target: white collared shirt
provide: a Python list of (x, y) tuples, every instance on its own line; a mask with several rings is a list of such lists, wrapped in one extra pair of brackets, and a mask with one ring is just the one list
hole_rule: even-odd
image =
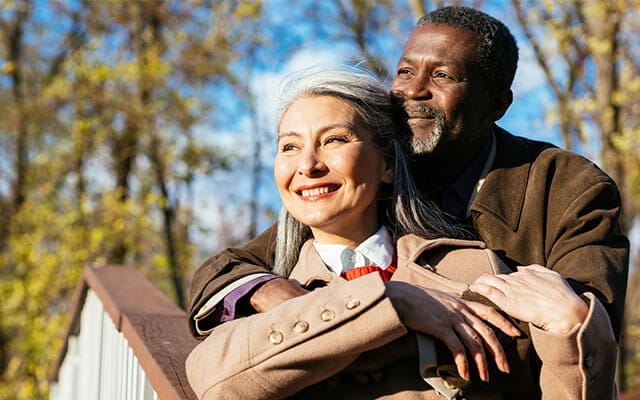
[(382, 226), (379, 230), (360, 244), (356, 249), (352, 249), (345, 245), (333, 244), (322, 244), (314, 241), (313, 245), (323, 261), (329, 268), (332, 271), (338, 275), (351, 269), (368, 265), (373, 265), (378, 266), (384, 269), (390, 265), (393, 257), (394, 247), (391, 236), (386, 227)]

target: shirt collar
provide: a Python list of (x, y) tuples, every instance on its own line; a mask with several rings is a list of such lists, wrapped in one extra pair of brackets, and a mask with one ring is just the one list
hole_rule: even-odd
[(322, 244), (314, 241), (313, 245), (323, 261), (334, 273), (339, 274), (353, 268), (369, 265), (373, 265), (385, 268), (391, 264), (393, 256), (394, 248), (393, 242), (390, 234), (386, 227), (382, 226), (379, 230), (360, 244), (356, 249), (352, 249), (345, 245), (333, 244)]
[(492, 132), (487, 141), (480, 151), (449, 187), (440, 187), (434, 182), (429, 182), (432, 186), (431, 190), (434, 194), (434, 198), (443, 211), (457, 218), (462, 218), (468, 215), (470, 205), (475, 195), (479, 189), (478, 183), (481, 182), (488, 172), (495, 158), (495, 134)]
[(494, 134), (492, 133), (481, 150), (466, 168), (463, 172), (453, 183), (449, 188), (456, 193), (466, 206), (474, 190), (476, 184), (480, 178), (489, 158), (490, 151), (494, 141)]

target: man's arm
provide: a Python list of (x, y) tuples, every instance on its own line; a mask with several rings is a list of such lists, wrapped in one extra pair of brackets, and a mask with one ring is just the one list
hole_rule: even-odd
[[(251, 279), (251, 275), (270, 273), (274, 261), (277, 226), (273, 225), (264, 232), (241, 248), (229, 248), (206, 260), (198, 269), (194, 275), (191, 287), (189, 313), (189, 324), (193, 334), (199, 336), (195, 328), (194, 318), (213, 295), (243, 278)], [(254, 294), (259, 293), (260, 288)]]
[[(629, 243), (620, 228), (618, 222), (621, 210), (621, 199), (615, 183), (591, 162), (575, 154), (556, 148), (547, 148), (533, 159), (517, 165), (504, 161), (495, 167), (487, 177), (472, 206), (473, 223), (482, 238), (490, 248), (509, 259), (513, 266), (539, 264), (557, 272), (567, 280), (578, 294), (589, 291), (595, 294), (602, 303), (609, 314), (615, 334), (619, 336), (624, 306), (628, 267)], [(505, 146), (504, 152), (523, 152), (522, 148)]]

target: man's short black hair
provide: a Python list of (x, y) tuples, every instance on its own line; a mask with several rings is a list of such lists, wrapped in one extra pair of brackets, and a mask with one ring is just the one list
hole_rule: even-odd
[(510, 88), (514, 78), (518, 59), (518, 48), (514, 38), (507, 27), (499, 20), (473, 8), (457, 6), (451, 6), (435, 10), (424, 16), (418, 21), (417, 26), (421, 26), (429, 24), (440, 24), (467, 29), (478, 34), (479, 44), (476, 53), (477, 61), (488, 83), (493, 83), (499, 88)]

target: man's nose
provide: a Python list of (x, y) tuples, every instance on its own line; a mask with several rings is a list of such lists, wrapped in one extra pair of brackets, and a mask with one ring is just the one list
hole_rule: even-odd
[(427, 78), (421, 76), (417, 76), (407, 82), (407, 84), (402, 91), (405, 99), (419, 100), (424, 99), (430, 99), (432, 95), (430, 88), (430, 80)]
[(310, 177), (315, 177), (324, 173), (327, 169), (326, 164), (322, 161), (322, 157), (316, 149), (308, 149), (303, 152), (300, 159), (300, 163), (298, 167), (298, 174), (304, 175)]

